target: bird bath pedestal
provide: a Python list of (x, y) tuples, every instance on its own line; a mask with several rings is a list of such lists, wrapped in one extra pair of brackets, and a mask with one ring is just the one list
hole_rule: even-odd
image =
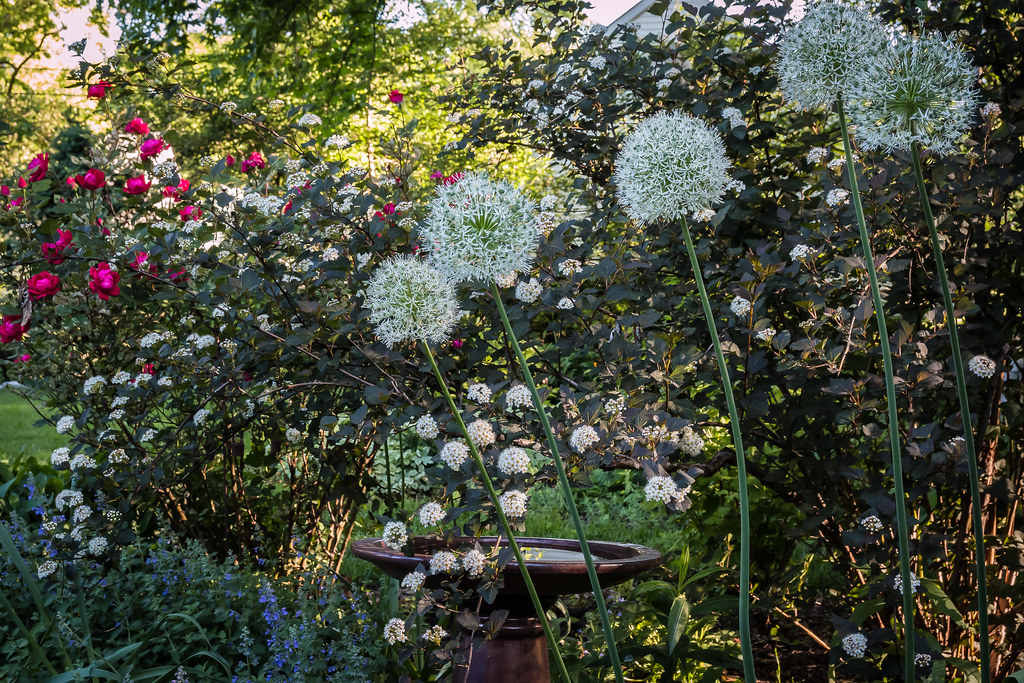
[[(470, 668), (458, 668), (454, 680), (459, 683), (548, 683), (550, 679), (547, 644), (517, 563), (513, 560), (506, 565), (503, 572), (504, 585), (492, 605), (485, 605), (482, 617), (495, 610), (508, 610), (508, 616), (497, 634), (474, 649)], [(588, 592), (592, 590), (579, 542), (575, 540), (521, 537), (517, 539), (525, 555), (529, 573), (545, 610), (553, 605), (559, 596)], [(496, 537), (442, 539), (422, 536), (412, 538), (414, 555), (407, 556), (384, 545), (380, 538), (363, 539), (353, 543), (352, 550), (357, 557), (371, 562), (391, 577), (401, 579), (420, 565), (427, 567), (433, 553), (442, 549), (464, 547), (478, 541), (485, 550), (494, 547)], [(601, 586), (605, 588), (619, 584), (661, 563), (661, 554), (654, 549), (632, 544), (590, 541), (589, 546)], [(439, 587), (442, 577), (430, 576), (425, 584), (429, 587)]]

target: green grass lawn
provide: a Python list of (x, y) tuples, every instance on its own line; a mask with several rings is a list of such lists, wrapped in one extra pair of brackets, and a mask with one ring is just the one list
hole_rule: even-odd
[(7, 389), (0, 389), (0, 462), (9, 463), (15, 460), (29, 458), (42, 462), (48, 460), (50, 455), (55, 448), (67, 445), (68, 439), (60, 435), (51, 427), (33, 427), (34, 423), (40, 418), (29, 402)]

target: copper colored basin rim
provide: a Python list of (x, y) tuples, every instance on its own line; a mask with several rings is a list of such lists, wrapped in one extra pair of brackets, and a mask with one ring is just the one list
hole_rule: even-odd
[[(455, 537), (446, 540), (435, 536), (415, 536), (412, 540), (415, 555), (409, 556), (385, 546), (380, 538), (361, 539), (354, 542), (352, 550), (357, 557), (372, 562), (388, 575), (400, 579), (420, 566), (427, 571), (432, 553), (445, 548), (456, 549), (472, 546), (477, 541), (485, 551), (494, 546), (498, 537)], [(588, 541), (600, 585), (605, 588), (619, 584), (661, 564), (662, 556), (658, 550), (636, 544)], [(592, 589), (584, 561), (551, 561), (527, 559), (526, 563), (531, 577), (540, 595), (553, 596), (588, 592)], [(580, 551), (580, 543), (574, 539), (517, 537), (520, 547)], [(502, 594), (507, 596), (527, 594), (517, 563), (513, 560), (505, 567)], [(438, 586), (442, 577), (430, 576), (427, 582), (429, 588)], [(503, 540), (501, 545), (507, 545), (507, 540)]]

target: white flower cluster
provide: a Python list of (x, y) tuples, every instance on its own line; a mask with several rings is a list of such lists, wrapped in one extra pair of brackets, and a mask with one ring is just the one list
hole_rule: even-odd
[(646, 500), (651, 500), (658, 501), (668, 504), (685, 497), (685, 491), (680, 489), (672, 478), (667, 476), (656, 476), (650, 478), (645, 486), (644, 492)]
[(223, 101), (218, 107), (223, 111), (229, 113), (235, 111), (237, 108), (237, 103), (230, 101)]
[(574, 309), (575, 305), (572, 299), (567, 297), (561, 297), (557, 303), (557, 308), (564, 310), (569, 310)]
[(454, 552), (447, 550), (443, 550), (436, 552), (431, 558), (430, 563), (430, 570), (432, 574), (447, 573), (453, 573), (458, 571), (460, 564), (459, 560)]
[(785, 33), (780, 44), (777, 68), (780, 88), (787, 99), (794, 100), (802, 109), (828, 108), (843, 95), (865, 64), (879, 55), (884, 47), (885, 33), (879, 22), (868, 13), (850, 4), (833, 0), (827, 0), (810, 6), (800, 21)]
[(392, 618), (385, 624), (383, 632), (384, 638), (392, 645), (399, 642), (404, 642), (408, 640), (404, 621), (398, 618)]
[(829, 152), (825, 147), (814, 147), (806, 154), (806, 160), (808, 164), (820, 163), (822, 161), (828, 156)]
[(319, 116), (312, 113), (306, 113), (297, 120), (297, 125), (308, 127), (319, 126), (323, 122)]
[(386, 523), (382, 536), (382, 540), (387, 547), (396, 550), (400, 550), (404, 546), (408, 539), (406, 526), (400, 522), (392, 522)]
[(301, 442), (303, 438), (302, 433), (297, 429), (293, 427), (289, 427), (285, 433), (285, 437), (288, 442), (293, 444), (297, 444)]
[(112, 378), (111, 382), (116, 385), (123, 385), (127, 383), (131, 378), (131, 373), (122, 370), (117, 372)]
[(938, 153), (949, 153), (967, 131), (977, 106), (977, 69), (961, 46), (939, 34), (930, 34), (914, 37), (899, 33), (880, 56), (865, 65), (863, 74), (850, 85), (850, 121), (856, 132), (856, 137), (865, 149), (908, 150), (917, 143)]
[(703, 208), (693, 213), (691, 217), (695, 222), (709, 222), (714, 219), (716, 214), (714, 210), (709, 208)]
[(499, 455), (497, 466), (502, 473), (509, 475), (524, 473), (528, 471), (530, 464), (530, 460), (528, 455), (524, 449), (516, 446), (512, 446), (501, 451)]
[(443, 639), (447, 637), (448, 633), (442, 626), (435, 624), (428, 629), (423, 635), (423, 639), (439, 645)]
[(761, 341), (765, 342), (769, 342), (776, 336), (777, 332), (774, 327), (766, 327), (757, 332), (756, 337)]
[(469, 448), (463, 441), (448, 441), (442, 448), (440, 452), (440, 457), (451, 469), (458, 469), (469, 454)]
[(867, 637), (860, 633), (853, 633), (842, 638), (842, 645), (847, 654), (852, 657), (863, 657), (865, 653), (867, 645)]
[(558, 265), (559, 272), (564, 276), (568, 277), (581, 272), (582, 270), (582, 266), (579, 260), (575, 259), (565, 259)]
[(660, 220), (681, 220), (691, 213), (718, 203), (721, 199), (727, 182), (729, 165), (722, 140), (712, 128), (699, 119), (680, 112), (662, 112), (643, 120), (627, 138), (616, 160), (614, 180), (618, 188), (618, 197), (628, 216), (636, 221), (647, 224)]
[(100, 556), (108, 549), (109, 545), (107, 539), (103, 537), (93, 537), (88, 544), (88, 553), (94, 556)]
[(341, 148), (346, 147), (350, 144), (350, 140), (345, 136), (335, 134), (328, 137), (325, 142), (325, 147), (330, 148), (332, 147), (337, 148)]
[(438, 186), (420, 235), (420, 242), (431, 263), (453, 281), (478, 280), (489, 282), (512, 271), (529, 271), (539, 237), (535, 204), (517, 189), (506, 182), (493, 181), (484, 174), (471, 171), (453, 184)]
[(96, 467), (96, 463), (94, 459), (86, 454), (82, 453), (78, 453), (69, 463), (69, 468), (73, 471), (84, 469), (92, 469)]
[(506, 405), (508, 409), (525, 408), (532, 406), (532, 396), (525, 384), (517, 382), (512, 385), (506, 392), (505, 397)]
[(691, 427), (688, 426), (683, 428), (677, 437), (677, 441), (680, 448), (684, 453), (692, 457), (697, 455), (702, 451), (705, 444), (704, 440), (699, 436), (695, 432)]
[(989, 120), (993, 120), (1001, 115), (1001, 107), (998, 103), (992, 102), (988, 102), (983, 106), (981, 108), (980, 113), (983, 118)]
[(521, 282), (517, 285), (515, 294), (517, 299), (525, 303), (531, 303), (537, 300), (541, 293), (542, 289), (536, 278), (532, 278), (527, 282)]
[(804, 244), (798, 244), (792, 248), (789, 255), (791, 260), (801, 260), (813, 256), (816, 252), (814, 249)]
[(916, 667), (926, 668), (930, 667), (932, 662), (932, 656), (926, 653), (920, 653), (915, 655), (914, 662)]
[(52, 560), (47, 560), (39, 566), (37, 574), (39, 579), (44, 579), (53, 574), (58, 568), (58, 564)]
[(730, 304), (730, 308), (734, 315), (741, 317), (749, 315), (752, 308), (751, 301), (741, 296), (736, 296)]
[(119, 448), (112, 451), (111, 452), (108, 457), (109, 461), (114, 464), (120, 464), (124, 463), (128, 461), (128, 457), (124, 449)]
[[(902, 574), (898, 572), (893, 576), (893, 585), (895, 590), (901, 594), (903, 591)], [(913, 571), (910, 575), (911, 580), (912, 592), (916, 592), (920, 587), (920, 582)]]
[(995, 373), (996, 363), (986, 355), (976, 355), (969, 360), (968, 367), (971, 372), (980, 378), (985, 379), (992, 377)]
[(151, 332), (142, 337), (139, 343), (141, 348), (149, 348), (173, 336), (169, 333), (165, 333)]
[(485, 404), (490, 401), (492, 394), (491, 390), (487, 384), (483, 383), (475, 383), (469, 387), (466, 395), (467, 399), (479, 404)]
[(599, 55), (591, 58), (588, 63), (591, 69), (598, 71), (604, 70), (607, 66), (607, 62), (605, 58)]
[(494, 443), (496, 438), (492, 425), (488, 422), (483, 420), (476, 420), (467, 426), (467, 433), (470, 440), (478, 449), (482, 448)]
[(507, 517), (515, 519), (525, 517), (528, 498), (524, 492), (517, 490), (510, 490), (502, 494), (499, 498), (499, 503), (503, 512)]
[(514, 271), (497, 277), (496, 277), (495, 281), (499, 288), (509, 288), (517, 284), (518, 277), (518, 273)]
[(84, 502), (84, 497), (80, 491), (72, 489), (66, 489), (57, 494), (54, 502), (58, 510), (71, 509), (80, 505)]
[[(829, 161), (826, 165), (831, 171), (839, 173), (841, 169), (846, 163), (846, 159), (845, 156), (837, 156)], [(857, 157), (854, 157), (856, 162)]]
[(462, 566), (471, 578), (479, 577), (483, 573), (486, 563), (486, 556), (480, 550), (472, 549), (465, 554), (462, 559)]
[(619, 415), (625, 408), (625, 399), (619, 397), (607, 399), (604, 403), (604, 410), (611, 415)]
[(574, 430), (570, 438), (569, 443), (572, 448), (578, 452), (583, 452), (599, 441), (599, 437), (595, 429), (588, 425), (581, 425)]
[(860, 520), (861, 525), (867, 530), (874, 533), (881, 532), (884, 528), (883, 524), (879, 518), (875, 515), (869, 515)]
[(201, 426), (209, 415), (211, 411), (204, 408), (197, 411), (193, 416), (193, 420), (196, 426)]
[(59, 447), (52, 452), (51, 457), (51, 465), (55, 468), (59, 469), (68, 463), (70, 455), (70, 450), (66, 447)]
[(75, 418), (71, 416), (63, 416), (57, 421), (56, 428), (57, 432), (61, 434), (67, 433), (73, 429), (75, 425)]
[(72, 519), (73, 523), (78, 524), (88, 519), (92, 513), (92, 509), (87, 505), (83, 504), (76, 507), (72, 515)]
[(837, 207), (845, 203), (850, 194), (847, 190), (840, 188), (834, 188), (828, 192), (826, 196), (826, 205), (833, 207)]
[(286, 104), (283, 100), (275, 98), (268, 103), (268, 109), (272, 111), (279, 111), (285, 108)]
[(276, 196), (264, 196), (256, 192), (248, 192), (242, 199), (240, 203), (243, 208), (253, 209), (265, 217), (275, 216), (280, 213), (281, 209), (285, 204), (284, 200)]
[(83, 387), (84, 393), (88, 395), (102, 391), (107, 381), (103, 376), (92, 376), (85, 381)]
[(735, 128), (746, 127), (747, 125), (742, 113), (739, 109), (730, 106), (723, 109), (721, 113), (723, 118), (729, 121), (731, 128)]
[(370, 311), (370, 320), (376, 327), (377, 335), (389, 348), (401, 342), (427, 340), (439, 344), (448, 338), (460, 314), (453, 285), (442, 273), (412, 256), (400, 256), (390, 259), (375, 270), (366, 289), (365, 302)]
[(340, 254), (337, 248), (331, 247), (326, 248), (322, 255), (322, 261), (333, 261), (338, 259)]
[(426, 577), (424, 573), (417, 571), (408, 573), (402, 580), (401, 585), (402, 588), (411, 592), (417, 591), (422, 587)]
[(422, 506), (419, 512), (419, 521), (425, 526), (430, 527), (438, 525), (443, 519), (445, 514), (443, 509), (439, 503), (433, 502), (428, 502)]
[(415, 426), (416, 432), (422, 439), (429, 440), (433, 440), (438, 436), (439, 432), (438, 426), (435, 420), (429, 415), (425, 414), (419, 418)]

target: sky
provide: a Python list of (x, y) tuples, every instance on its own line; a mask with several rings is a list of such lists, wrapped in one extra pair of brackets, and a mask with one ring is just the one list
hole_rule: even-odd
[(607, 25), (613, 20), (620, 16), (636, 3), (639, 0), (589, 0), (591, 4), (591, 9), (588, 14), (592, 21), (598, 24)]

